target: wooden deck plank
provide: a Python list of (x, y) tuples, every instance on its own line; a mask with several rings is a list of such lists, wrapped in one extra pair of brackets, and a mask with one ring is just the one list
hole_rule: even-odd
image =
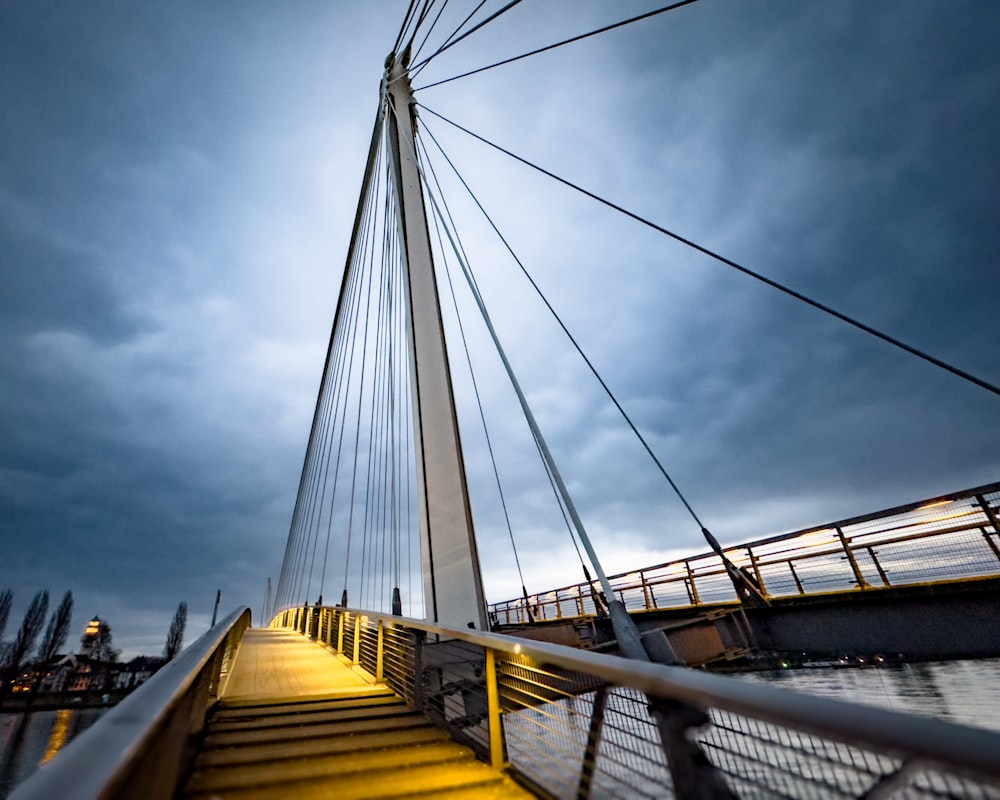
[(429, 724), (425, 717), (413, 710), (405, 710), (394, 715), (374, 718), (349, 719), (341, 721), (302, 725), (295, 725), (246, 731), (234, 731), (210, 734), (205, 740), (204, 747), (210, 749), (296, 741), (302, 739), (348, 736), (371, 732), (405, 730), (418, 727), (425, 727)]
[(249, 788), (358, 773), (372, 772), (378, 774), (389, 768), (405, 768), (409, 766), (432, 763), (441, 764), (475, 758), (468, 748), (449, 740), (427, 744), (416, 744), (398, 748), (347, 753), (303, 759), (241, 766), (237, 768), (227, 767), (204, 769), (195, 774), (188, 786), (189, 791), (199, 792), (223, 789)]
[(510, 779), (477, 760), (470, 749), (454, 742), (450, 736), (383, 686), (373, 685), (372, 679), (322, 647), (293, 631), (250, 629), (240, 648), (225, 693), (211, 716), (193, 772), (179, 797), (219, 800), (273, 800), (280, 798), (399, 798), (408, 796), (469, 798), (531, 797)]
[(208, 729), (209, 734), (224, 733), (330, 722), (337, 722), (355, 719), (359, 720), (390, 716), (410, 710), (410, 707), (394, 696), (390, 701), (377, 704), (361, 704), (333, 710), (303, 711), (296, 713), (264, 714), (234, 718), (230, 718), (220, 715), (211, 722)]
[(518, 798), (531, 797), (517, 785), (480, 762), (469, 760), (443, 764), (419, 765), (406, 768), (387, 767), (376, 773), (331, 776), (298, 782), (236, 789), (219, 789), (190, 794), (191, 798), (229, 800), (286, 800), (291, 797), (301, 800), (316, 800), (334, 797), (338, 800), (373, 800), (377, 798), (397, 798), (419, 796), (435, 797), (448, 790), (474, 790), (476, 796), (489, 796)]
[(294, 700), (307, 699), (311, 696), (329, 696), (336, 691), (351, 690), (367, 690), (384, 693), (384, 687), (375, 687), (326, 649), (292, 631), (272, 629), (248, 629), (245, 634), (222, 700), (223, 704), (244, 704), (284, 697)]
[(211, 750), (201, 753), (197, 760), (195, 768), (255, 763), (337, 753), (355, 752), (368, 749), (402, 746), (414, 743), (447, 741), (451, 739), (446, 733), (435, 728), (428, 722), (424, 727), (395, 731), (371, 733), (319, 739), (314, 739)]

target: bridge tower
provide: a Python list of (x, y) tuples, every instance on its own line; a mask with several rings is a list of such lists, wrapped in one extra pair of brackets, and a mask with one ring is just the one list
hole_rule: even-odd
[(388, 57), (384, 85), (389, 152), (402, 251), (409, 358), (413, 401), (412, 405), (423, 579), (427, 618), (446, 625), (488, 630), (486, 606), (466, 479), (422, 187), (415, 145), (416, 111), (408, 69), (408, 52)]

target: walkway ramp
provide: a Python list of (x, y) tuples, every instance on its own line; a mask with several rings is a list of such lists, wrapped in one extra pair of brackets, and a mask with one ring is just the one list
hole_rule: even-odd
[(322, 647), (293, 631), (248, 629), (226, 690), (210, 719), (196, 766), (181, 796), (191, 798), (313, 798), (335, 796), (340, 800), (412, 796), (423, 794), (448, 797), (522, 798), (531, 796), (506, 777), (477, 760), (471, 750), (455, 742), (386, 687), (373, 684), (363, 672), (355, 670)]

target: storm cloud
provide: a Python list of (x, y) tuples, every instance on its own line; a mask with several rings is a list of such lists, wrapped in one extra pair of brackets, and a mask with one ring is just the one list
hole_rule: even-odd
[[(159, 651), (177, 601), (189, 602), (193, 634), (206, 626), (217, 587), (225, 605), (261, 605), (266, 579), (280, 568), (383, 68), (406, 5), (243, 2), (53, 3), (13, 0), (0, 9), (0, 527), (3, 585), (15, 589), (16, 615), (36, 589), (73, 590), (81, 614), (107, 617), (127, 653)], [(417, 94), (423, 104), (610, 200), (996, 384), (1000, 382), (999, 270), (1000, 12), (990, 2), (703, 2), (654, 20)], [(425, 113), (421, 120), (447, 151), (705, 521), (725, 543), (760, 537), (1000, 479), (1000, 399), (776, 293), (491, 151)], [(442, 173), (490, 311), (610, 570), (704, 548), (700, 535), (483, 223)], [(579, 580), (526, 433), (481, 331), (471, 330), (488, 422), (506, 446), (498, 451), (530, 591)], [(525, 3), (434, 61), (414, 82), (417, 87), (654, 7), (655, 3)], [(460, 409), (491, 601), (518, 593), (474, 419)]]

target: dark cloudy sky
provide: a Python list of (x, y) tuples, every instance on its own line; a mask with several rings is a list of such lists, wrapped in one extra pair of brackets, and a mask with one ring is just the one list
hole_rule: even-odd
[[(15, 590), (15, 618), (38, 588), (75, 591), (78, 629), (92, 613), (108, 618), (125, 653), (159, 651), (177, 601), (190, 603), (192, 636), (205, 628), (217, 587), (227, 609), (244, 602), (259, 610), (267, 577), (278, 575), (384, 63), (407, 4), (252, 0), (59, 3), (11, 0), (0, 7), (0, 581)], [(1000, 383), (1000, 225), (1000, 8), (994, 2), (704, 0), (640, 25), (417, 94), (423, 104), (678, 232), (994, 383)], [(711, 529), (725, 542), (761, 537), (1000, 479), (1000, 398), (894, 350), (577, 196), (426, 117), (427, 126), (444, 145)], [(474, 264), (499, 329), (610, 570), (622, 570), (704, 547), (697, 534), (481, 224), (467, 215)], [(418, 86), (656, 7), (658, 3), (527, 2), (433, 62), (414, 82)], [(507, 474), (529, 591), (576, 581), (568, 539), (546, 520), (536, 476), (514, 449), (497, 455)], [(486, 492), (480, 500), (487, 593), (495, 601), (513, 595), (509, 554)], [(487, 413), (513, 443), (522, 435), (500, 376), (485, 374)], [(482, 458), (472, 454), (472, 487), (487, 483)]]

